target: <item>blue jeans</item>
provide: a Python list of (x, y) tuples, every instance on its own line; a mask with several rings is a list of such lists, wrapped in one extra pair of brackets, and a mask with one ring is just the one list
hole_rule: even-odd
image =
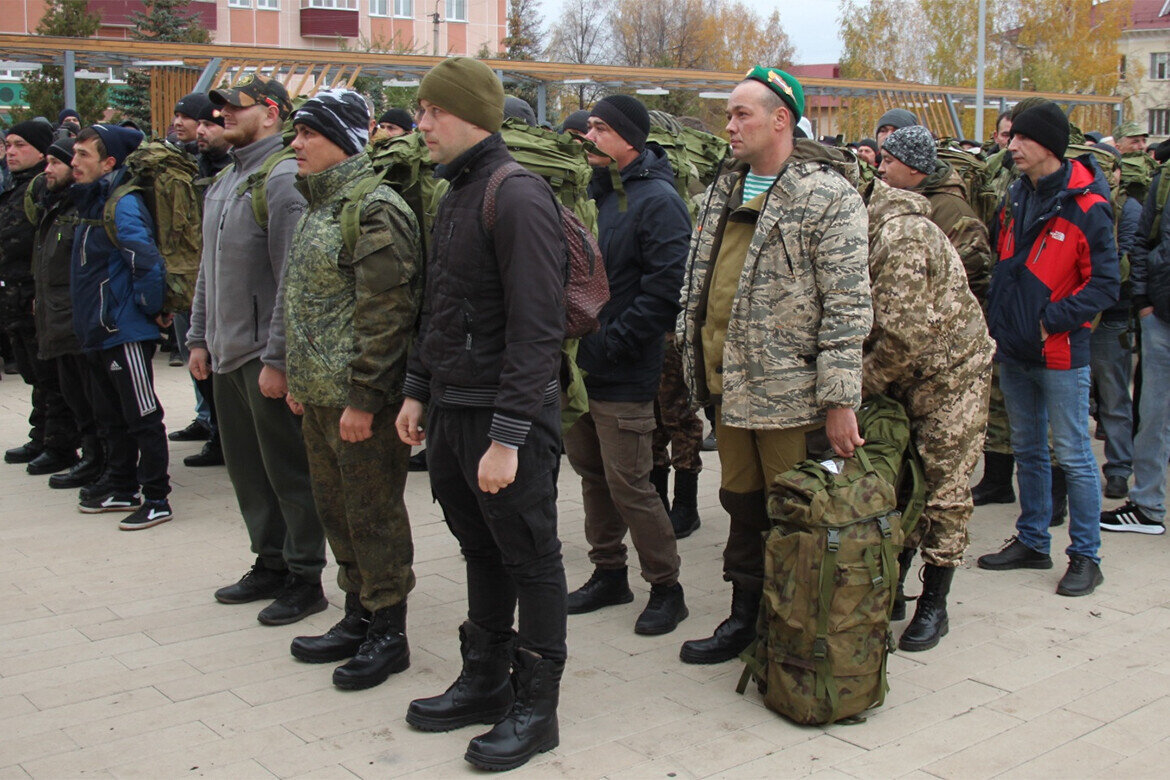
[(1050, 425), (1055, 459), (1065, 473), (1068, 491), (1070, 544), (1066, 553), (1083, 555), (1099, 563), (1101, 494), (1096, 462), (1091, 449), (1089, 426), (1090, 366), (1061, 370), (1001, 363), (1000, 381), (1011, 426), (1012, 444), (1016, 460), (1021, 512), (1016, 524), (1019, 541), (1037, 552), (1049, 553), (1051, 540), (1049, 529), (1052, 507), (1048, 432)]
[(1105, 436), (1103, 473), (1107, 477), (1119, 476), (1128, 479), (1133, 471), (1133, 455), (1134, 451), (1132, 402), (1130, 387), (1133, 370), (1132, 350), (1128, 345), (1128, 321), (1101, 321), (1091, 337), (1091, 356), (1090, 361), (1093, 380), (1097, 388), (1098, 416)]
[(1139, 428), (1134, 438), (1134, 485), (1128, 498), (1153, 520), (1162, 521), (1166, 515), (1165, 492), (1167, 461), (1170, 456), (1170, 325), (1153, 313), (1141, 319), (1142, 391), (1139, 406)]

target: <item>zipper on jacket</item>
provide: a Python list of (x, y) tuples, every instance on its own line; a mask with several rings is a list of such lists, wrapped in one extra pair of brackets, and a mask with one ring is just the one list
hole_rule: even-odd
[(258, 319), (259, 315), (258, 310), (258, 296), (252, 295), (254, 332), (254, 342), (259, 342), (259, 328)]

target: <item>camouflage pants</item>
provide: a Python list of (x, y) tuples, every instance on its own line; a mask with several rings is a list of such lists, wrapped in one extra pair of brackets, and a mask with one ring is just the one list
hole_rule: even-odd
[(702, 470), (701, 447), (703, 436), (703, 422), (689, 406), (688, 392), (684, 382), (681, 356), (677, 347), (674, 332), (666, 335), (664, 364), (658, 394), (655, 405), (655, 415), (658, 423), (653, 438), (653, 466), (658, 469), (673, 466), (675, 470), (693, 471), (697, 472)]
[(342, 409), (305, 405), (303, 431), (315, 502), (328, 542), (338, 565), (338, 585), (345, 593), (359, 594), (362, 605), (371, 611), (401, 603), (414, 586), (412, 537), (404, 496), (410, 448), (399, 439), (394, 427), (399, 405), (389, 405), (373, 416), (373, 437), (357, 444), (340, 440), (339, 423)]
[[(925, 563), (945, 567), (959, 567), (969, 542), (968, 525), (973, 509), (969, 481), (981, 454), (984, 436), (991, 370), (990, 366), (962, 368), (941, 382), (929, 382), (911, 391), (907, 409), (910, 416), (913, 439), (924, 464), (926, 487), (926, 504), (922, 520), (915, 531), (904, 543), (907, 548), (920, 548)], [(914, 396), (935, 398), (934, 409), (924, 414), (915, 414)]]
[(1010, 426), (1002, 391), (999, 386), (999, 373), (998, 364), (994, 364), (990, 387), (990, 392), (984, 449), (989, 452), (1008, 455), (1012, 454)]

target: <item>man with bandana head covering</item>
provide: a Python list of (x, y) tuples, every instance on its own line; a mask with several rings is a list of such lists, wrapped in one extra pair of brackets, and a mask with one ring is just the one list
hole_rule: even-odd
[[(334, 685), (347, 689), (369, 688), (409, 666), (409, 648), (405, 634), (406, 598), (414, 583), (412, 541), (404, 494), (410, 448), (397, 437), (394, 424), (402, 399), (402, 384), (419, 301), (420, 241), (416, 217), (399, 195), (376, 178), (364, 150), (368, 140), (368, 112), (362, 97), (349, 89), (323, 89), (293, 114), (299, 189), (308, 203), (292, 240), (284, 286), (290, 409), (303, 416), (302, 428), (318, 512), (338, 566), (338, 584), (346, 594), (344, 618), (324, 635), (297, 637), (290, 648), (294, 656), (307, 662), (349, 661), (333, 672)], [(340, 230), (337, 217), (352, 208), (354, 221), (342, 216)]]

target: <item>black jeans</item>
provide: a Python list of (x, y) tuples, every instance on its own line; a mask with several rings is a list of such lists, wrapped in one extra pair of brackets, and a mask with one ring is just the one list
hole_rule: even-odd
[(83, 440), (98, 436), (98, 430), (93, 409), (93, 369), (87, 363), (85, 358), (81, 353), (61, 355), (52, 361), (56, 367), (60, 389), (65, 401), (73, 415), (77, 429)]
[(432, 404), (427, 421), (427, 464), (432, 490), (467, 562), (468, 618), (482, 628), (494, 632), (510, 632), (519, 606), (518, 645), (553, 661), (566, 659), (566, 582), (557, 527), (556, 497), (561, 445), (559, 407), (555, 404), (544, 407), (531, 428), (526, 441), (519, 451), (516, 481), (496, 494), (488, 494), (478, 489), (478, 464), (490, 444), (488, 433), (493, 413), (492, 409), (445, 407)]

